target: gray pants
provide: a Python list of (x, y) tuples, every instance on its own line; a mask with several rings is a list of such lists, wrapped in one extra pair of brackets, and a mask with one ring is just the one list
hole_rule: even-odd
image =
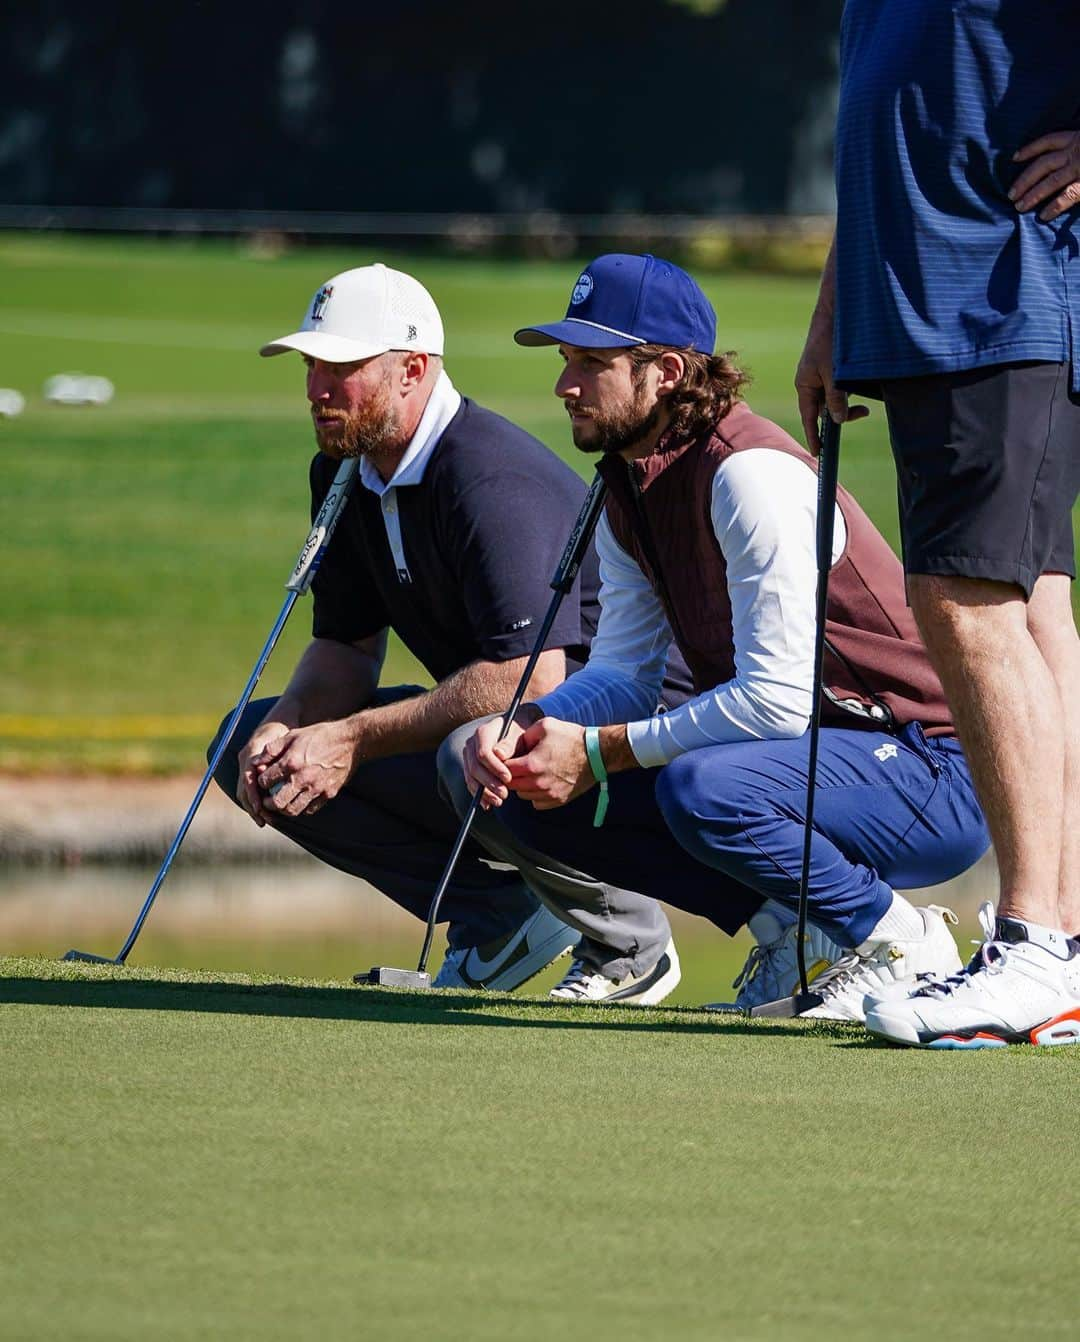
[[(516, 867), (532, 891), (563, 921), (583, 934), (574, 955), (613, 980), (646, 972), (660, 958), (671, 936), (670, 925), (660, 905), (650, 897), (606, 883), (527, 846), (499, 821), (498, 813), (479, 810), (471, 831), (492, 857)], [(480, 720), (457, 729), (441, 745), (437, 757), (441, 793), (462, 818), (471, 803), (462, 768), (464, 747)]]
[[(434, 751), (405, 754), (362, 763), (336, 798), (312, 816), (282, 817), (274, 826), (307, 851), (336, 868), (366, 880), (421, 919), (425, 918), (460, 824), (438, 792)], [(471, 839), (463, 852), (441, 908), (442, 921), (447, 921), (450, 948), (481, 946), (512, 933), (536, 912), (537, 901), (516, 871), (494, 870), (486, 851)], [(275, 701), (269, 698), (249, 704), (214, 778), (231, 800), (236, 800), (239, 753)], [(422, 692), (419, 687), (406, 686), (378, 690), (371, 703), (384, 705)]]

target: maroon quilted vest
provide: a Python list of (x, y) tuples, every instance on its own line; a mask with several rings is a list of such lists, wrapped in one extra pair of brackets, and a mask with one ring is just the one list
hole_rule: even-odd
[[(652, 454), (628, 463), (615, 454), (604, 458), (598, 466), (608, 485), (606, 511), (616, 539), (641, 567), (663, 602), (676, 640), (693, 675), (697, 694), (735, 677), (735, 653), (724, 556), (711, 523), (712, 481), (718, 466), (734, 452), (763, 447), (798, 457), (816, 472), (816, 461), (776, 424), (754, 414), (745, 403), (737, 403), (708, 435), (687, 442), (664, 436)], [(930, 736), (955, 732), (941, 685), (932, 668), (906, 601), (902, 564), (850, 494), (841, 487), (837, 500), (848, 531), (845, 551), (830, 572), (822, 721), (835, 726), (881, 726), (890, 714), (896, 727), (918, 720)]]

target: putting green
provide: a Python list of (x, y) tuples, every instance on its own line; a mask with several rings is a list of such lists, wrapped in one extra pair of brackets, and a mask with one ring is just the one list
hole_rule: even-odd
[(528, 1342), (565, 1335), (606, 1339), (790, 1339), (829, 1335), (854, 1340), (1074, 1338), (1076, 1323), (1071, 1263), (1080, 1223), (1074, 1184), (1079, 1049), (936, 1055), (877, 1046), (856, 1028), (722, 1019), (689, 1010), (581, 1009), (495, 995), (403, 994), (347, 986), (0, 959), (0, 1008), (6, 1064), (0, 1111), (4, 1217), (0, 1218), (0, 1335), (23, 1338), (380, 1336)]

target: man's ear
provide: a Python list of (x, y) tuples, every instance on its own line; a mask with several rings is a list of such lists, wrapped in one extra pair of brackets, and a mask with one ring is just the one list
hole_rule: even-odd
[(679, 387), (685, 373), (686, 367), (685, 361), (680, 353), (676, 351), (662, 353), (656, 361), (659, 377), (656, 387), (656, 395), (660, 397), (669, 395)]
[(399, 385), (403, 391), (411, 390), (422, 383), (430, 365), (430, 357), (427, 353), (418, 351), (410, 351), (405, 354), (400, 366)]

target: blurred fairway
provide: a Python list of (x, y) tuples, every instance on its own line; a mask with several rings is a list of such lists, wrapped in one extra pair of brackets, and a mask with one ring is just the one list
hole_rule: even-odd
[[(0, 500), (0, 561), (6, 582), (0, 627), (0, 769), (164, 771), (199, 768), (203, 743), (245, 681), (284, 596), (282, 585), (307, 530), (307, 462), (313, 449), (298, 358), (258, 359), (258, 344), (297, 325), (317, 284), (340, 269), (380, 259), (416, 274), (437, 297), (448, 333), (447, 367), (460, 390), (526, 426), (588, 476), (592, 467), (570, 445), (564, 415), (552, 395), (556, 355), (516, 348), (510, 334), (519, 325), (561, 313), (579, 264), (439, 259), (366, 250), (309, 249), (262, 260), (243, 244), (0, 234), (0, 384), (21, 389), (29, 402), (21, 419), (0, 422), (4, 488)], [(702, 282), (719, 311), (721, 346), (737, 348), (755, 378), (750, 398), (754, 408), (798, 433), (791, 379), (817, 286), (806, 278), (702, 275)], [(880, 408), (844, 438), (842, 477), (895, 545), (894, 481)], [(45, 377), (64, 370), (106, 375), (117, 385), (114, 403), (94, 410), (47, 406), (39, 395)], [(298, 609), (263, 682), (267, 692), (280, 688), (308, 634), (307, 604)], [(386, 680), (426, 679), (403, 649), (393, 648)]]

